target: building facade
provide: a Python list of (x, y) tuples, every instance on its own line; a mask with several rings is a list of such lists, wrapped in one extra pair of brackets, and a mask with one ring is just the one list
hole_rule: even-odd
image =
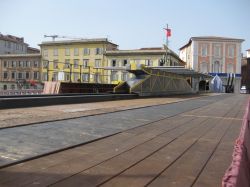
[(96, 39), (68, 40), (60, 41), (56, 41), (44, 42), (40, 44), (42, 57), (42, 66), (41, 71), (42, 77), (42, 81), (54, 81), (77, 82), (87, 82), (108, 83), (109, 78), (107, 76), (107, 72), (99, 67), (107, 66), (104, 55), (107, 51), (114, 50), (118, 50), (118, 45), (111, 42), (106, 38), (98, 38)]
[(249, 94), (250, 92), (250, 49), (248, 49), (247, 52), (247, 56), (243, 58), (242, 59), (242, 65), (241, 69), (242, 75), (241, 86), (246, 86), (246, 88)]
[(27, 45), (24, 41), (24, 38), (20, 38), (15, 36), (9, 35), (4, 35), (0, 33), (0, 54), (23, 54), (27, 53), (28, 43)]
[(8, 54), (6, 55), (0, 55), (0, 90), (7, 90), (28, 89), (37, 89), (41, 88), (41, 55), (39, 54)]
[(224, 85), (226, 86), (229, 74), (235, 77), (234, 82), (234, 92), (238, 93), (240, 89), (241, 75), (241, 60), (242, 56), (241, 49), (241, 45), (244, 40), (240, 39), (220, 37), (192, 37), (187, 44), (180, 48), (180, 53), (179, 55), (181, 59), (187, 63), (187, 68), (193, 69), (200, 72), (209, 74), (215, 76), (216, 74), (221, 77)]
[(132, 63), (141, 64), (148, 66), (157, 66), (180, 65), (186, 64), (181, 60), (177, 54), (168, 49), (169, 55), (166, 61), (166, 47), (150, 48), (143, 48), (135, 50), (118, 50), (118, 45), (112, 43), (106, 38), (96, 39), (67, 40), (43, 42), (41, 45), (42, 63), (42, 68), (41, 72), (42, 76), (42, 81), (51, 81), (74, 82), (103, 83), (109, 83), (116, 84), (121, 81), (125, 81), (132, 76), (127, 72), (121, 69)]
[(167, 62), (166, 57), (166, 49), (159, 47), (155, 48), (143, 48), (135, 50), (119, 50), (107, 51), (105, 54), (106, 60), (109, 68), (114, 68), (113, 70), (109, 70), (108, 74), (110, 78), (109, 82), (113, 83), (117, 83), (121, 81), (126, 81), (133, 76), (133, 75), (124, 70), (119, 70), (120, 67), (125, 67), (130, 65), (131, 64), (150, 66), (156, 67), (159, 66), (184, 66), (185, 64), (186, 63), (179, 59), (178, 55), (171, 51), (169, 51), (168, 60)]

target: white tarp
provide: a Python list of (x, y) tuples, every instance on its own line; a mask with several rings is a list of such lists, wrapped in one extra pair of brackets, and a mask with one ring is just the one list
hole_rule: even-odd
[(223, 92), (223, 90), (222, 81), (220, 77), (216, 74), (216, 76), (211, 80), (211, 84), (214, 92)]

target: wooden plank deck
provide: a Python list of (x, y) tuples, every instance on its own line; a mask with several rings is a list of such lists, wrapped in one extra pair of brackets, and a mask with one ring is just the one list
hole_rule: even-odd
[(144, 126), (134, 128), (110, 137), (78, 147), (54, 154), (19, 164), (5, 168), (0, 170), (0, 186), (110, 186), (198, 186), (220, 186), (222, 177), (225, 171), (230, 164), (234, 141), (238, 136), (245, 105), (248, 97), (244, 95), (232, 95), (232, 96), (218, 102), (172, 117)]

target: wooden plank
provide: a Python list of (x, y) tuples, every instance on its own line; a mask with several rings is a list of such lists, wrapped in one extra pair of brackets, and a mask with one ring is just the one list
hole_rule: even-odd
[(231, 127), (227, 132), (227, 133), (220, 144), (215, 152), (209, 161), (201, 174), (197, 180), (194, 185), (194, 187), (201, 187), (199, 186), (206, 187), (217, 186), (221, 186), (221, 180), (225, 172), (225, 171), (229, 166), (231, 162), (232, 158), (232, 154), (235, 141), (239, 134), (239, 131), (241, 126), (241, 122), (239, 121), (234, 121)]
[(188, 186), (192, 186), (197, 177), (202, 169), (206, 164), (215, 149), (230, 126), (230, 123), (228, 123), (228, 120), (217, 120), (217, 124), (215, 128), (211, 129), (208, 133), (196, 142), (186, 153), (171, 166), (165, 169), (161, 175), (151, 182), (149, 186), (167, 186), (171, 187), (172, 186), (179, 187)]
[[(84, 171), (65, 180), (62, 180), (54, 186), (82, 186), (97, 185), (120, 173), (124, 170), (134, 165), (147, 157), (148, 157), (164, 147), (166, 147), (169, 143), (188, 131), (190, 131), (197, 126), (206, 119), (195, 119), (190, 123), (180, 126), (180, 127), (162, 134), (154, 139), (143, 144), (120, 155), (100, 164), (99, 165)], [(186, 121), (189, 122), (189, 120), (187, 117)]]
[[(164, 123), (162, 131), (147, 131), (138, 135), (125, 132), (108, 138), (101, 141), (95, 142), (84, 146), (48, 156), (49, 158), (43, 157), (45, 158), (31, 161), (17, 167), (12, 167), (0, 170), (0, 185), (3, 184), (13, 183), (14, 180), (16, 184), (24, 184), (24, 185), (35, 182), (40, 184), (45, 182), (45, 178), (47, 183), (53, 183), (64, 178), (72, 175), (83, 170), (88, 168), (123, 152), (149, 140), (162, 133), (164, 130), (167, 131), (178, 126), (178, 121), (183, 121), (182, 119), (170, 122), (169, 124), (167, 119), (162, 121)], [(18, 174), (18, 170), (19, 171), (25, 172), (32, 176), (32, 177), (23, 176)], [(46, 173), (54, 173), (54, 175), (48, 176), (47, 177)], [(8, 177), (9, 173), (13, 173), (11, 179)], [(80, 152), (71, 151), (76, 149)], [(154, 126), (154, 123), (150, 124), (150, 125)], [(70, 156), (63, 156), (68, 154)], [(193, 120), (190, 117), (189, 120)]]
[[(215, 152), (209, 161), (197, 180), (193, 186), (196, 187), (200, 187), (221, 186), (221, 180), (225, 172), (225, 171), (229, 166), (232, 160), (232, 156), (234, 144), (236, 139), (239, 135), (240, 130), (242, 123), (242, 121), (235, 121), (233, 120), (231, 124), (232, 124), (230, 128), (225, 135), (222, 140)], [(236, 107), (235, 113), (233, 117), (238, 117), (242, 118), (243, 116), (241, 111), (239, 109), (236, 113), (237, 108)], [(240, 108), (244, 107), (242, 102), (240, 106)], [(239, 113), (241, 114), (239, 117)]]
[(123, 172), (123, 173), (108, 181), (103, 186), (118, 186), (122, 184), (126, 186), (144, 186), (149, 182), (167, 166), (174, 162), (181, 155), (194, 143), (199, 139), (201, 135), (205, 133), (209, 130), (214, 127), (214, 119), (210, 119), (200, 124), (200, 125), (196, 128), (188, 132), (180, 137), (164, 148), (157, 152), (151, 156), (145, 159), (136, 165)]

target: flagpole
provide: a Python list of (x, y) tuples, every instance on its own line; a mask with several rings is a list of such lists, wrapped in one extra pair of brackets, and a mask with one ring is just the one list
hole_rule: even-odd
[[(168, 48), (168, 34), (166, 34), (166, 45)], [(168, 32), (168, 23), (166, 28), (167, 30)]]
[(168, 66), (168, 28), (169, 30), (168, 25), (167, 23), (167, 27), (166, 30), (167, 28), (166, 41), (166, 66)]

